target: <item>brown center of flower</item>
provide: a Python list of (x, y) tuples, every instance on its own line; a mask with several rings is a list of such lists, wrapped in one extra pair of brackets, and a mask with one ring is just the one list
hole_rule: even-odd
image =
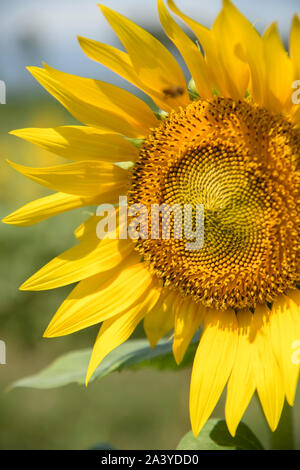
[(170, 217), (170, 239), (150, 239), (151, 221), (149, 217), (149, 238), (138, 240), (136, 247), (151, 270), (169, 286), (175, 288), (183, 295), (188, 295), (208, 306), (219, 308), (235, 308), (254, 307), (257, 303), (272, 302), (277, 295), (299, 282), (300, 273), (299, 264), (300, 245), (299, 241), (300, 207), (299, 195), (300, 133), (282, 115), (275, 115), (246, 101), (235, 102), (231, 99), (215, 98), (208, 101), (195, 101), (182, 111), (171, 113), (148, 137), (141, 148), (139, 157), (133, 169), (131, 188), (129, 192), (129, 204), (142, 203), (147, 207), (150, 215), (152, 205), (191, 205), (194, 209), (193, 227), (195, 224), (195, 213), (198, 203), (204, 206), (204, 244), (200, 249), (187, 249), (187, 238), (184, 233), (180, 239), (176, 238), (175, 217)]

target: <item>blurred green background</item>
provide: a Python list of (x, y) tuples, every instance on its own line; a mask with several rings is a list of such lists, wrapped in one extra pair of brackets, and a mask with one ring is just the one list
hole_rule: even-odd
[[(189, 430), (188, 400), (190, 371), (166, 372), (145, 371), (117, 373), (91, 385), (87, 388), (71, 385), (57, 390), (43, 391), (20, 389), (7, 393), (6, 388), (12, 381), (39, 371), (62, 353), (92, 346), (97, 332), (97, 327), (58, 339), (42, 339), (42, 334), (54, 313), (69, 291), (71, 287), (45, 292), (20, 292), (17, 287), (27, 278), (49, 260), (75, 243), (73, 231), (89, 214), (89, 209), (81, 209), (43, 222), (32, 227), (22, 228), (0, 224), (1, 281), (0, 286), (0, 338), (7, 343), (7, 365), (0, 365), (0, 449), (83, 449), (90, 448), (100, 442), (107, 442), (119, 449), (168, 449), (175, 447), (184, 433)], [(45, 1), (4, 1), (0, 3), (5, 24), (0, 33), (0, 76), (7, 84), (7, 104), (0, 106), (0, 212), (1, 218), (27, 202), (47, 194), (46, 190), (18, 174), (5, 163), (5, 159), (31, 166), (45, 166), (62, 163), (62, 159), (7, 134), (10, 130), (25, 127), (49, 127), (74, 123), (73, 119), (32, 80), (24, 65), (38, 65), (44, 60), (64, 71), (106, 80), (133, 89), (102, 67), (86, 59), (76, 42), (76, 35), (81, 34), (119, 46), (108, 30), (94, 0), (52, 1), (51, 6)], [(290, 18), (297, 9), (297, 1), (271, 1), (235, 2), (252, 19), (261, 19), (258, 25), (262, 30), (269, 21), (280, 18), (283, 37), (287, 38)], [(155, 1), (147, 0), (140, 11), (141, 3), (137, 0), (119, 1), (105, 1), (108, 6), (119, 10), (170, 44), (163, 35), (158, 24)], [(179, 6), (187, 6), (186, 10), (209, 26), (220, 6), (220, 1), (200, 2), (178, 1)], [(245, 420), (266, 444), (267, 434), (266, 425), (255, 399), (245, 414)], [(224, 401), (223, 397), (213, 415), (223, 417)], [(300, 410), (300, 391), (298, 390), (297, 409)], [(135, 336), (144, 335), (140, 327)], [(300, 416), (296, 416), (297, 424), (300, 429)]]

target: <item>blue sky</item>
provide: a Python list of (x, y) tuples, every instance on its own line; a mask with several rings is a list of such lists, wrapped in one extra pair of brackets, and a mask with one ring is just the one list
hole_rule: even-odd
[[(77, 42), (77, 34), (119, 46), (118, 42), (97, 6), (98, 0), (1, 0), (0, 57), (0, 79), (6, 81), (8, 92), (22, 91), (28, 87), (34, 87), (35, 83), (26, 70), (26, 65), (40, 65), (43, 60), (53, 66), (69, 72), (102, 79), (115, 83), (119, 83), (119, 79), (103, 67), (89, 60), (82, 52)], [(292, 16), (296, 12), (300, 13), (300, 0), (236, 0), (235, 3), (250, 20), (256, 23), (258, 30), (263, 31), (270, 22), (277, 20), (283, 37), (287, 38)], [(103, 0), (104, 4), (119, 11), (147, 29), (160, 29), (155, 0)], [(221, 0), (177, 0), (178, 6), (206, 25), (210, 26), (221, 6)]]

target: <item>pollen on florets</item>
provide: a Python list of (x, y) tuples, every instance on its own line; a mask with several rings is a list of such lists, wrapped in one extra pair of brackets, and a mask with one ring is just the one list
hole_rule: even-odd
[(152, 131), (140, 149), (139, 157), (133, 169), (132, 180), (129, 197), (131, 203), (141, 203), (149, 207), (153, 204), (203, 204), (205, 221), (204, 228), (204, 245), (200, 250), (186, 251), (184, 239), (138, 240), (136, 247), (151, 270), (168, 285), (176, 289), (184, 296), (188, 295), (208, 306), (237, 309), (254, 306), (259, 303), (272, 302), (274, 298), (299, 282), (300, 275), (299, 262), (300, 247), (299, 238), (300, 213), (299, 194), (300, 133), (283, 115), (275, 115), (245, 100), (236, 102), (228, 98), (216, 98), (207, 101), (197, 100), (178, 112), (173, 112)]

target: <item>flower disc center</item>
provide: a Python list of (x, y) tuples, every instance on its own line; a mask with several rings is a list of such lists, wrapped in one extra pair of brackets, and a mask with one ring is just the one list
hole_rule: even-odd
[[(197, 204), (204, 204), (204, 244), (201, 249), (191, 250), (186, 249), (186, 238), (178, 239), (138, 240), (136, 247), (152, 271), (168, 285), (206, 305), (218, 308), (237, 308), (254, 307), (257, 303), (270, 302), (278, 295), (299, 282), (299, 164), (300, 134), (282, 115), (275, 115), (246, 101), (235, 102), (230, 99), (216, 98), (209, 101), (196, 101), (180, 112), (172, 113), (158, 128), (154, 129), (142, 147), (134, 169), (129, 195), (130, 203), (143, 203), (150, 210), (152, 204), (184, 205), (191, 204), (195, 209)], [(174, 221), (171, 217), (171, 233), (174, 233)]]

